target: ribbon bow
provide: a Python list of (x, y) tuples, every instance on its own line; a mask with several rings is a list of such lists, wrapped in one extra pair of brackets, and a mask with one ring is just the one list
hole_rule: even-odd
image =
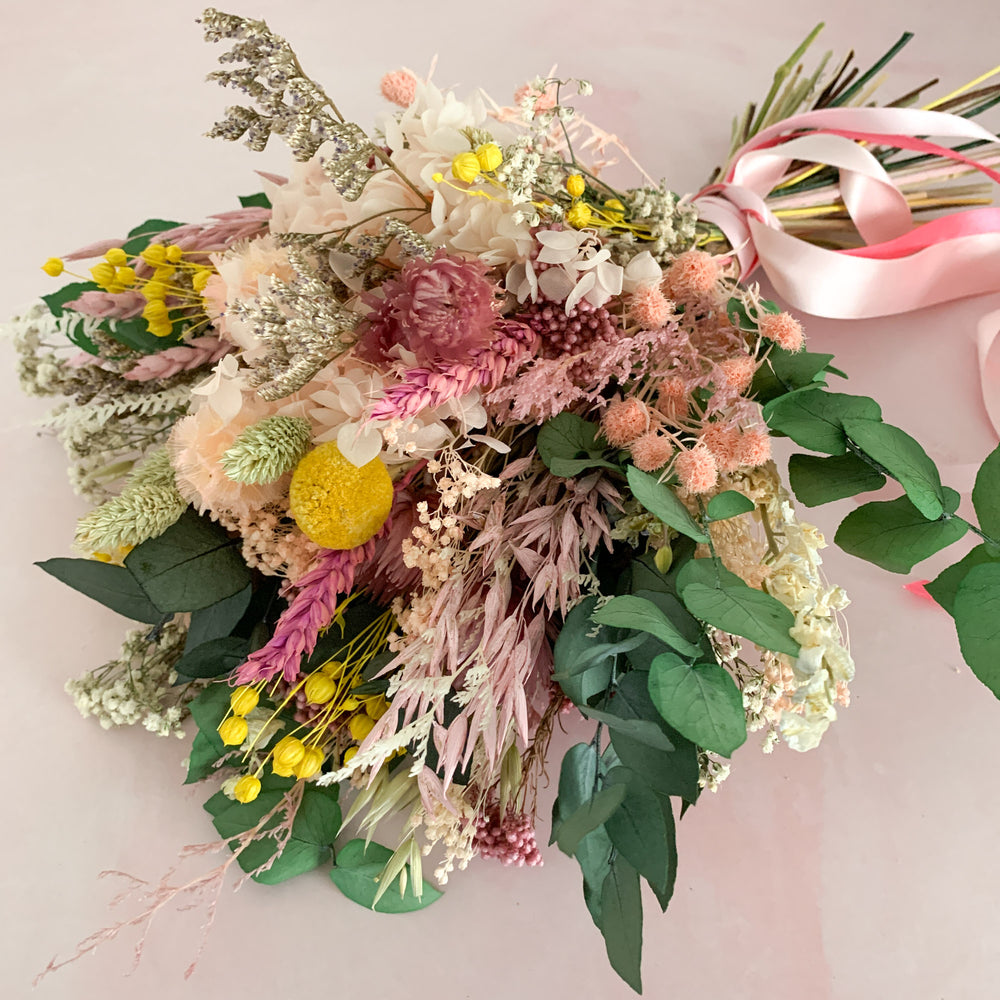
[[(899, 148), (942, 157), (978, 171), (1000, 184), (1000, 174), (985, 163), (917, 136), (930, 136), (997, 143), (995, 135), (962, 117), (937, 111), (893, 108), (834, 108), (799, 114), (763, 130), (735, 153), (723, 181), (706, 187), (693, 198), (700, 217), (718, 227), (731, 243), (744, 280), (760, 265), (781, 297), (802, 311), (829, 318), (862, 319), (901, 313), (960, 298), (1000, 291), (1000, 208), (990, 207), (957, 212), (917, 226), (905, 198), (881, 163), (864, 145)], [(784, 179), (793, 160), (836, 166), (840, 172), (839, 192), (852, 221), (867, 245), (856, 249), (832, 250), (810, 244), (784, 231), (764, 199)], [(987, 413), (1000, 434), (1000, 340), (994, 314), (979, 330), (980, 377)]]

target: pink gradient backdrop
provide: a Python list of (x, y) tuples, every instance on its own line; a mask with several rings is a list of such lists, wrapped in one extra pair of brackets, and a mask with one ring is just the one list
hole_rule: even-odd
[[(959, 1000), (995, 996), (1000, 964), (996, 899), (1000, 888), (998, 779), (992, 763), (1000, 743), (1000, 705), (963, 667), (948, 616), (902, 590), (902, 579), (830, 551), (827, 573), (852, 594), (851, 637), (858, 670), (853, 703), (816, 753), (760, 755), (753, 740), (736, 755), (732, 779), (680, 823), (680, 877), (667, 915), (647, 906), (644, 977), (649, 997)], [(917, 32), (887, 90), (898, 94), (936, 74), (948, 90), (1000, 60), (1000, 8), (984, 0), (955, 0), (945, 5), (762, 2), (569, 4), (550, 0), (510, 0), (502, 6), (257, 0), (239, 12), (268, 18), (351, 117), (370, 122), (380, 73), (404, 63), (422, 72), (439, 52), (438, 83), (483, 86), (499, 98), (549, 66), (595, 82), (588, 116), (619, 133), (647, 169), (681, 191), (693, 189), (725, 152), (731, 116), (767, 88), (772, 70), (817, 20), (827, 17), (824, 46), (872, 60), (906, 28)], [(213, 839), (200, 788), (181, 788), (186, 745), (134, 732), (105, 733), (80, 717), (61, 689), (65, 678), (114, 654), (125, 623), (30, 567), (31, 561), (69, 553), (73, 520), (86, 508), (66, 487), (60, 447), (30, 425), (44, 407), (19, 395), (8, 346), (2, 349), (4, 512), (4, 796), (0, 996), (27, 997), (33, 973), (105, 922), (114, 886), (95, 877), (106, 868), (154, 880), (173, 863), (178, 847)], [(43, 5), (6, 1), (0, 50), (5, 195), (0, 315), (50, 289), (38, 263), (98, 237), (118, 235), (148, 215), (195, 220), (256, 189), (253, 169), (283, 170), (287, 160), (277, 145), (261, 156), (201, 136), (232, 98), (201, 80), (215, 58), (192, 21), (202, 5), (188, 0), (156, 5), (109, 0)], [(206, 952), (189, 982), (181, 976), (197, 947), (200, 913), (167, 914), (155, 925), (138, 971), (127, 979), (133, 934), (43, 982), (38, 998), (334, 995), (485, 1000), (552, 995), (607, 1000), (631, 995), (607, 968), (602, 943), (583, 908), (576, 865), (549, 848), (544, 869), (510, 872), (480, 861), (429, 911), (408, 917), (378, 917), (346, 902), (319, 873), (284, 886), (225, 889)], [(834, 351), (855, 392), (877, 394), (889, 420), (906, 426), (945, 465), (977, 463), (996, 442), (976, 391), (974, 337), (977, 318), (1000, 307), (997, 296), (879, 322), (808, 322), (813, 349)], [(849, 501), (814, 516), (830, 535)], [(944, 564), (938, 559), (917, 570), (928, 577)]]

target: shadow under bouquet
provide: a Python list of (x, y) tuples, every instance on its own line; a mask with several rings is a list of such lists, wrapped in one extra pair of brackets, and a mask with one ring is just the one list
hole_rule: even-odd
[[(846, 703), (855, 669), (839, 624), (848, 596), (821, 574), (822, 536), (794, 510), (899, 484), (900, 496), (860, 503), (836, 531), (838, 546), (897, 574), (972, 532), (980, 542), (926, 588), (954, 618), (964, 659), (988, 688), (1000, 695), (1000, 448), (984, 460), (972, 496), (977, 522), (956, 515), (959, 499), (916, 440), (883, 420), (876, 401), (847, 392), (831, 355), (806, 351), (802, 324), (748, 281), (759, 263), (786, 300), (819, 315), (874, 316), (995, 289), (1000, 226), (987, 208), (940, 214), (990, 201), (970, 174), (998, 181), (995, 137), (970, 119), (1000, 100), (1000, 86), (979, 81), (919, 109), (920, 90), (880, 107), (872, 104), (871, 82), (908, 36), (865, 73), (845, 62), (807, 74), (799, 63), (815, 32), (778, 72), (770, 94), (735, 121), (730, 159), (698, 196), (681, 198), (640, 170), (617, 140), (578, 112), (587, 81), (537, 78), (502, 107), (479, 93), (463, 98), (400, 70), (381, 80), (390, 109), (370, 131), (348, 120), (265, 23), (206, 10), (206, 38), (231, 44), (214, 79), (246, 95), (210, 133), (260, 150), (278, 134), (296, 158), (287, 178), (264, 175), (264, 190), (201, 225), (149, 219), (128, 234), (45, 264), (54, 278), (88, 257), (98, 262), (12, 321), (25, 391), (62, 398), (47, 420), (68, 450), (73, 487), (98, 504), (76, 527), (77, 558), (48, 559), (42, 569), (135, 622), (115, 660), (67, 684), (83, 715), (179, 737), (194, 719), (187, 780), (212, 786), (205, 805), (229, 858), (210, 878), (183, 889), (196, 895), (235, 864), (257, 883), (277, 883), (324, 865), (341, 893), (376, 911), (405, 912), (433, 903), (451, 874), (478, 855), (512, 865), (540, 865), (536, 793), (545, 767), (559, 778), (549, 840), (581, 865), (584, 900), (621, 978), (640, 991), (643, 879), (666, 909), (676, 877), (675, 822), (728, 775), (728, 758), (749, 738), (811, 751)], [(553, 729), (571, 717), (586, 736), (557, 763), (547, 754)], [(798, 444), (784, 481), (770, 453), (775, 436)], [(606, 167), (625, 159), (635, 187), (609, 184)], [(80, 955), (118, 932), (119, 924), (80, 943)]]

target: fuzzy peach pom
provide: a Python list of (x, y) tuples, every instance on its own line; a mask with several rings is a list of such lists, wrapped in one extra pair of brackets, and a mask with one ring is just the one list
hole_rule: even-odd
[(401, 107), (406, 108), (412, 104), (416, 95), (417, 80), (413, 73), (404, 69), (384, 74), (380, 83), (380, 91), (387, 100)]
[(674, 259), (665, 272), (665, 284), (669, 293), (678, 299), (704, 298), (713, 290), (718, 279), (718, 267), (712, 255), (703, 251), (691, 250), (683, 253)]
[(802, 348), (804, 343), (804, 332), (801, 323), (788, 313), (783, 312), (778, 314), (766, 313), (759, 318), (758, 328), (761, 336), (771, 340), (787, 351), (796, 352)]
[(676, 375), (662, 380), (656, 403), (656, 409), (669, 421), (673, 422), (686, 415), (688, 410), (688, 390), (685, 381)]
[(742, 394), (750, 385), (756, 370), (756, 361), (751, 357), (744, 355), (721, 361), (718, 366), (727, 387), (738, 393)]
[(630, 314), (640, 325), (644, 330), (657, 330), (664, 326), (673, 313), (673, 305), (663, 294), (656, 285), (639, 287), (633, 294), (629, 310)]
[(712, 454), (718, 468), (726, 472), (731, 472), (740, 466), (739, 453), (741, 435), (738, 427), (719, 424), (712, 424), (700, 435), (700, 441)]
[(770, 460), (771, 456), (771, 439), (767, 432), (757, 428), (752, 428), (742, 433), (736, 455), (739, 466), (751, 468), (755, 468)]
[(612, 401), (602, 417), (601, 423), (604, 436), (613, 447), (622, 447), (628, 445), (649, 429), (649, 416), (646, 406), (636, 398)]
[(663, 467), (672, 455), (674, 450), (672, 442), (665, 436), (656, 432), (651, 432), (642, 435), (633, 442), (630, 447), (632, 459), (636, 467), (645, 472), (653, 472)]
[(690, 450), (680, 453), (677, 457), (675, 464), (675, 469), (681, 484), (689, 493), (698, 494), (710, 491), (716, 484), (718, 477), (718, 472), (715, 460), (711, 452), (703, 445), (699, 444)]

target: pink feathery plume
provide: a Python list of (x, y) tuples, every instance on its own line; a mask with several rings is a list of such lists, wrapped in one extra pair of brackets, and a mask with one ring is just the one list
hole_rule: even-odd
[(132, 381), (145, 381), (168, 378), (181, 372), (212, 364), (234, 349), (235, 345), (211, 336), (199, 336), (185, 343), (141, 358), (123, 377)]
[(404, 419), (480, 388), (489, 389), (499, 384), (511, 369), (515, 368), (534, 350), (535, 334), (529, 327), (513, 321), (503, 320), (499, 326), (500, 334), (487, 349), (478, 352), (472, 364), (445, 364), (434, 370), (426, 368), (412, 368), (404, 373), (402, 382), (389, 388), (366, 413), (366, 420)]
[(129, 290), (119, 293), (92, 290), (84, 292), (74, 300), (66, 303), (64, 307), (95, 318), (129, 319), (140, 315), (147, 303), (140, 292)]

